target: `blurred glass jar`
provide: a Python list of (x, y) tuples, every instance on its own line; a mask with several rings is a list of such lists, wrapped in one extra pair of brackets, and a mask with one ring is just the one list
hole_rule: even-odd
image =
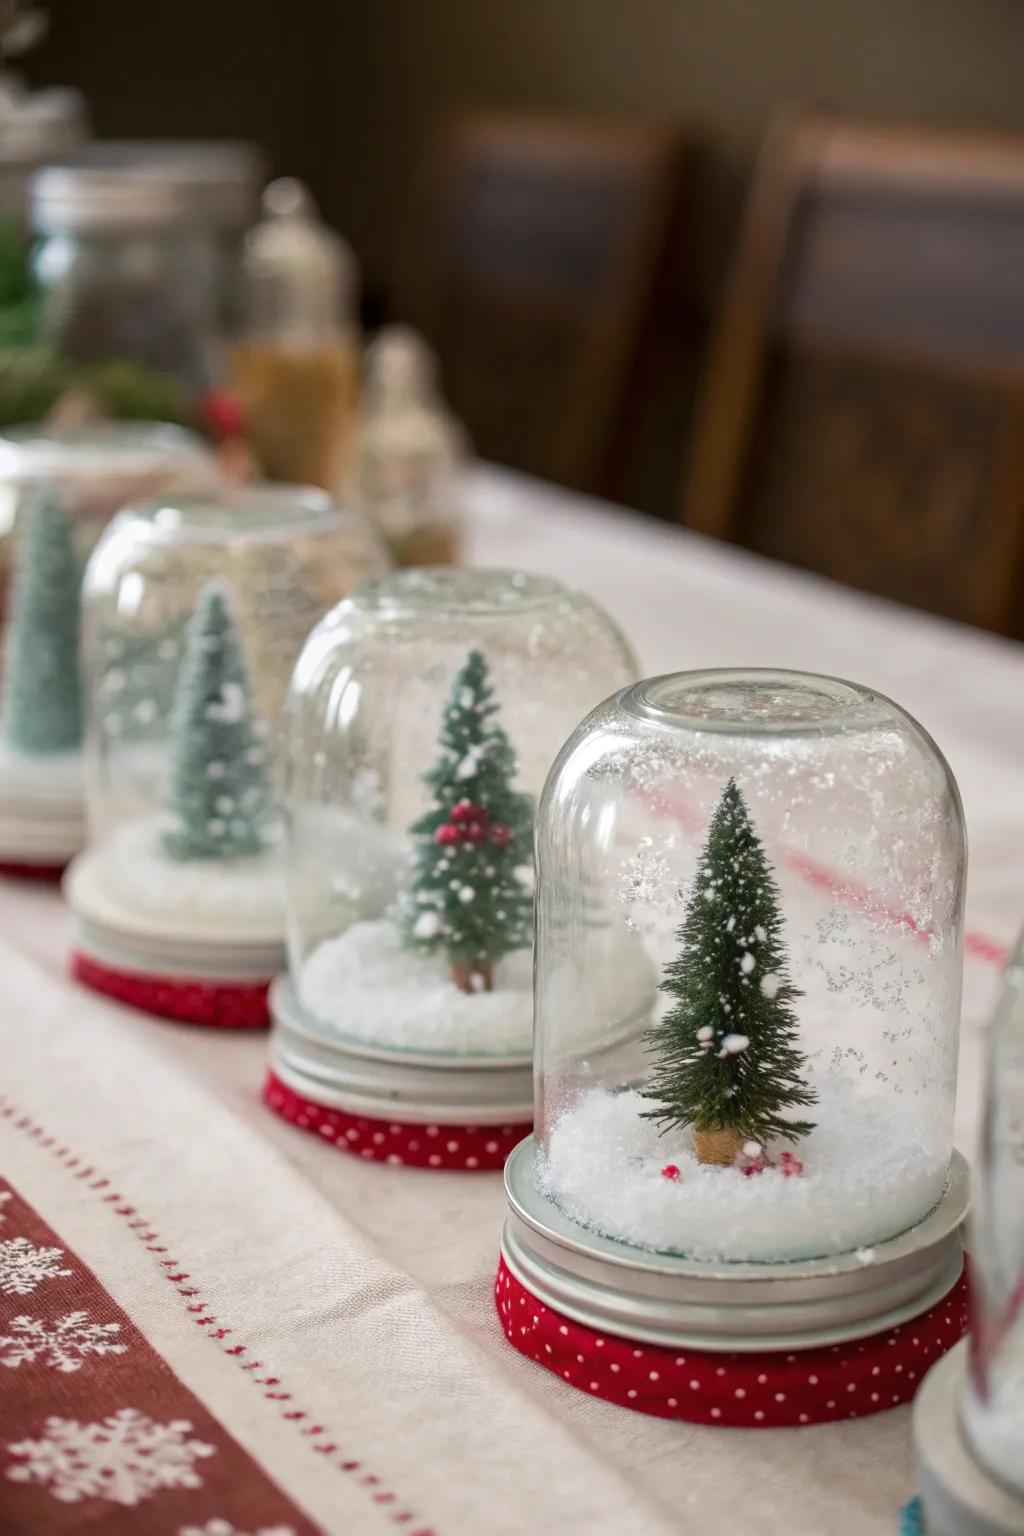
[(1001, 1481), (1024, 1497), (1024, 937), (1011, 958), (990, 1035), (980, 1163), (972, 1199), (971, 1233), (972, 1281), (972, 1327), (970, 1337), (970, 1380), (963, 1407), (964, 1426), (977, 1458)]
[[(706, 1260), (782, 1262), (840, 1254), (886, 1240), (920, 1222), (945, 1194), (950, 1172), (960, 1017), (965, 839), (960, 797), (947, 765), (926, 733), (896, 705), (858, 685), (800, 673), (732, 670), (673, 674), (639, 683), (595, 710), (564, 747), (548, 779), (537, 817), (536, 1106), (541, 1191), (582, 1228), (641, 1248)], [(760, 1122), (753, 1093), (768, 1080), (791, 1107), (808, 1088), (814, 1104), (782, 1118), (812, 1122), (793, 1153), (773, 1134), (747, 1142)], [(674, 999), (681, 1040), (653, 1039), (648, 1031), (669, 1013)], [(626, 972), (617, 956), (629, 939), (643, 948), (649, 965)], [(652, 1077), (666, 1130), (651, 1116)], [(671, 1091), (683, 1106), (675, 1123), (665, 1105)], [(795, 1055), (782, 1070), (789, 1026)], [(764, 855), (750, 853), (750, 827)]]
[(111, 522), (87, 564), (83, 593), (83, 668), (87, 697), (86, 745), (88, 814), (93, 839), (105, 837), (114, 826), (156, 814), (166, 770), (169, 720), (184, 632), (201, 588), (214, 579), (229, 587), (251, 681), (254, 708), (269, 730), (275, 751), (282, 707), (291, 671), (309, 631), (329, 606), (360, 583), (387, 570), (388, 559), (375, 535), (360, 518), (341, 509), (315, 488), (262, 485), (222, 491), (217, 497), (169, 497), (125, 508)]
[(11, 542), (19, 510), (40, 486), (54, 486), (60, 493), (63, 508), (76, 524), (82, 558), (88, 554), (111, 517), (128, 502), (154, 496), (213, 492), (220, 483), (215, 460), (201, 439), (182, 429), (151, 423), (103, 423), (77, 430), (26, 426), (0, 433), (0, 578), (5, 584), (10, 570)]
[(27, 229), (29, 192), (32, 175), (42, 166), (68, 154), (88, 138), (89, 126), (84, 100), (76, 91), (62, 89), (28, 92), (17, 77), (6, 71), (0, 77), (0, 215), (20, 231)]
[(383, 535), (398, 565), (415, 566), (456, 563), (460, 555), (463, 522), (459, 500), (459, 473), (465, 450), (463, 432), (442, 406), (436, 392), (434, 360), (427, 346), (413, 329), (397, 326), (384, 329), (366, 351), (363, 399), (356, 426), (349, 483), (349, 499), (373, 521)]
[(43, 337), (62, 355), (84, 364), (124, 357), (171, 376), (200, 391), (215, 381), (224, 322), (227, 254), (252, 210), (260, 160), (246, 145), (190, 143), (164, 145), (128, 141), (94, 146), (75, 161), (46, 168), (33, 178), (30, 221), (39, 236), (33, 268), (43, 291)]
[(358, 383), (358, 359), (355, 332), (356, 263), (347, 245), (319, 219), (314, 202), (304, 184), (292, 178), (282, 178), (269, 184), (263, 196), (264, 218), (245, 238), (241, 261), (241, 335), (233, 351), (232, 379), (243, 408), (247, 440), (264, 474), (271, 478), (314, 484), (335, 493), (341, 482), (353, 419)]

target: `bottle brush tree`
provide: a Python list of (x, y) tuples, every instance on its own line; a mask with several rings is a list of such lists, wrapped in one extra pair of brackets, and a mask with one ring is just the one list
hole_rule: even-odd
[(12, 613), (7, 627), (1, 713), (4, 735), (13, 750), (33, 755), (53, 754), (77, 749), (82, 737), (82, 702), (79, 664), (80, 568), (74, 544), (73, 527), (54, 493), (46, 493), (19, 515)]
[(817, 1095), (804, 1079), (806, 1060), (797, 1045), (798, 1025), (792, 1004), (800, 994), (788, 977), (777, 885), (738, 786), (730, 779), (716, 806), (678, 938), (682, 949), (666, 969), (662, 987), (675, 1004), (645, 1036), (657, 1064), (643, 1095), (657, 1106), (644, 1113), (666, 1128), (692, 1127), (695, 1154), (701, 1162), (731, 1165), (747, 1140), (762, 1145), (774, 1137), (794, 1141), (813, 1130), (813, 1122), (788, 1117), (788, 1111), (813, 1105)]
[(226, 860), (259, 854), (266, 847), (266, 827), (272, 803), (263, 731), (252, 709), (248, 677), (237, 630), (224, 590), (213, 583), (202, 590), (187, 632), (171, 718), (171, 768), (166, 806), (171, 820), (161, 839), (164, 851), (176, 861)]
[(424, 777), (434, 799), (431, 809), (410, 826), (417, 846), (413, 881), (398, 910), (398, 922), (407, 946), (424, 953), (445, 953), (454, 982), (464, 992), (492, 990), (494, 961), (531, 942), (532, 898), (518, 871), (532, 860), (532, 798), (511, 788), (516, 772), (516, 755), (503, 729), (493, 721), (498, 710), (485, 656), (473, 649), (459, 670), (444, 708), (437, 761)]

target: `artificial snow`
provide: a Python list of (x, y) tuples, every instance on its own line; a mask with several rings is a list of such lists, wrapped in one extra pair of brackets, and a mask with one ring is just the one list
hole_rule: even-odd
[[(635, 1090), (592, 1090), (553, 1121), (538, 1169), (539, 1186), (572, 1220), (603, 1234), (640, 1247), (704, 1260), (771, 1261), (806, 1259), (847, 1252), (891, 1238), (921, 1220), (941, 1199), (948, 1177), (948, 1156), (942, 1135), (924, 1120), (896, 1119), (890, 1099), (859, 1095), (849, 1084), (824, 1080), (814, 1110), (816, 1129), (797, 1146), (805, 1171), (800, 1177), (787, 1177), (776, 1167), (746, 1178), (739, 1169), (699, 1164), (688, 1131), (660, 1133), (656, 1123), (641, 1116), (652, 1105)], [(670, 1182), (660, 1175), (667, 1161), (679, 1167), (680, 1178)], [(765, 1147), (772, 1159), (787, 1144)]]
[(138, 915), (163, 918), (178, 927), (184, 919), (200, 929), (207, 922), (215, 924), (218, 936), (256, 930), (261, 933), (284, 928), (284, 869), (279, 847), (272, 846), (262, 855), (227, 860), (213, 859), (179, 861), (168, 858), (160, 848), (161, 819), (152, 817), (121, 826), (97, 852), (96, 878), (107, 897)]
[(0, 739), (0, 802), (63, 803), (77, 805), (83, 796), (83, 758), (80, 750), (41, 754), (28, 754), (17, 751)]
[(342, 1036), (399, 1048), (460, 1054), (522, 1055), (531, 1049), (533, 1010), (531, 949), (515, 951), (494, 965), (494, 991), (465, 994), (450, 980), (449, 965), (443, 955), (422, 955), (406, 948), (390, 920), (358, 921), (340, 935), (322, 942), (307, 958), (301, 969), (299, 990), (304, 1009)]

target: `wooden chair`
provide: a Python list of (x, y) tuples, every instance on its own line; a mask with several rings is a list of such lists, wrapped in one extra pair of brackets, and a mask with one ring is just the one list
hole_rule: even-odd
[(1019, 632), (1024, 613), (1024, 140), (853, 125), (817, 116), (788, 119), (769, 136), (755, 182), (703, 394), (693, 471), (683, 517), (690, 526), (881, 595), (1002, 632)]
[(687, 197), (689, 157), (677, 131), (651, 124), (473, 113), (451, 121), (427, 167), (401, 281), (398, 310), (424, 333), (440, 357), (443, 392), (481, 455), (582, 490), (614, 495), (635, 420), (667, 290), (678, 275), (671, 258)]

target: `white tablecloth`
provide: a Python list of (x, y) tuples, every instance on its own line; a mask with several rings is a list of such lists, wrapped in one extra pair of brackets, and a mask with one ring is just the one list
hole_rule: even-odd
[[(70, 926), (56, 894), (7, 882), (0, 885), (0, 1109), (0, 1168), (90, 1267), (177, 1374), (318, 1525), (330, 1532), (429, 1531), (441, 1536), (564, 1531), (784, 1536), (888, 1536), (912, 1487), (908, 1411), (834, 1427), (759, 1433), (692, 1428), (625, 1412), (569, 1389), (506, 1346), (490, 1298), (504, 1203), (498, 1175), (429, 1174), (360, 1163), (275, 1119), (258, 1102), (266, 1041), (160, 1024), (72, 988), (63, 975)], [(547, 571), (592, 592), (632, 636), (646, 671), (744, 663), (810, 669), (857, 679), (893, 696), (919, 719), (944, 749), (963, 791), (971, 844), (967, 922), (979, 940), (967, 967), (959, 1139), (969, 1148), (976, 1116), (980, 1034), (999, 976), (983, 940), (1008, 945), (1024, 912), (1019, 874), (1024, 841), (1024, 648), (871, 600), (686, 534), (502, 473), (479, 469), (470, 482), (472, 560)], [(185, 1267), (226, 1336), (195, 1315), (118, 1210), (67, 1169), (67, 1146), (161, 1234), (160, 1250)], [(285, 1403), (241, 1369), (254, 1353), (289, 1392)], [(313, 1420), (346, 1455), (314, 1454)], [(229, 1339), (245, 1340), (248, 1355), (230, 1354)]]

